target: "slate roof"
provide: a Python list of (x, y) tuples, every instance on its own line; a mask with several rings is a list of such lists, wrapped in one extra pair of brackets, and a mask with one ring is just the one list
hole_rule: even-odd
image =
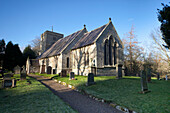
[(57, 55), (61, 53), (59, 52), (63, 52), (62, 51), (77, 35), (83, 30), (80, 30), (70, 35), (60, 39), (56, 42), (48, 49), (41, 54), (38, 58), (44, 58)]
[(76, 49), (81, 47), (89, 45), (93, 43), (94, 43), (98, 36), (103, 30), (107, 25), (107, 24), (104, 25), (96, 29), (86, 33), (84, 35), (75, 45), (75, 46), (72, 47), (72, 49)]

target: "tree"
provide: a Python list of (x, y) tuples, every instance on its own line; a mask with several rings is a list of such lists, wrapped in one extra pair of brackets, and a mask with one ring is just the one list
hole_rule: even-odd
[(37, 37), (31, 41), (32, 43), (31, 42), (32, 50), (35, 52), (36, 56), (39, 56), (40, 48), (40, 43), (41, 41), (39, 37)]
[(25, 64), (28, 57), (31, 59), (35, 59), (36, 57), (36, 55), (34, 51), (32, 50), (30, 45), (26, 46), (28, 47), (25, 47), (24, 51), (23, 51), (24, 63)]
[(125, 69), (126, 75), (134, 75), (139, 74), (141, 69), (142, 63), (143, 48), (142, 48), (136, 44), (140, 43), (137, 40), (136, 42), (136, 38), (134, 34), (134, 27), (132, 26), (130, 31), (127, 35), (126, 38), (123, 39), (124, 44), (125, 56), (125, 65), (126, 71)]
[(155, 65), (156, 69), (156, 73), (157, 72), (164, 74), (170, 73), (170, 50), (167, 49), (162, 46), (165, 44), (165, 43), (162, 37), (161, 32), (160, 30), (154, 30), (156, 31), (152, 32), (151, 37), (154, 42), (154, 46), (152, 47), (154, 47), (154, 51), (151, 53), (154, 53), (154, 60), (156, 64), (155, 63), (156, 67)]
[(6, 46), (4, 39), (3, 39), (1, 40), (0, 41), (0, 68), (3, 68), (4, 59), (5, 51), (5, 44)]
[(163, 9), (162, 10), (158, 9), (157, 8), (158, 12), (158, 19), (161, 23), (161, 25), (160, 29), (162, 33), (163, 39), (166, 43), (168, 45), (164, 45), (165, 47), (170, 49), (170, 6), (166, 5), (165, 6), (162, 2)]
[(13, 44), (10, 40), (10, 43), (9, 41), (6, 47), (5, 52), (4, 65), (5, 69), (11, 70), (12, 71), (14, 67), (18, 65), (21, 66), (23, 65), (23, 59), (22, 54), (18, 46), (18, 44), (13, 45)]

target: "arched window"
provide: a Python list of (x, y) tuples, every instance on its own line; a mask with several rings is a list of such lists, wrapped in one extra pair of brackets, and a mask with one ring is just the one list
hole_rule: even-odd
[(69, 57), (67, 57), (67, 68), (69, 68)]
[(114, 45), (114, 65), (117, 64), (117, 46), (116, 48), (117, 42), (115, 42)]
[(83, 53), (84, 59), (84, 66), (86, 66), (86, 55), (87, 54)]
[(112, 35), (109, 40), (109, 64), (112, 65), (113, 65), (112, 57), (113, 51), (113, 40)]
[(108, 65), (109, 64), (108, 60), (109, 62), (108, 58), (109, 60), (109, 53), (108, 49), (109, 51), (109, 46), (108, 39), (105, 40), (104, 49), (104, 65)]
[(87, 53), (86, 58), (86, 65), (89, 65), (89, 53)]

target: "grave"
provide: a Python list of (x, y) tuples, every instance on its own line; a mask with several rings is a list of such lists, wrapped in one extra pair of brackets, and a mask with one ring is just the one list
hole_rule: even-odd
[(18, 66), (14, 67), (14, 74), (20, 74), (21, 70), (20, 66), (16, 65)]
[(151, 91), (148, 91), (147, 80), (146, 71), (142, 71), (144, 72), (141, 74), (141, 86), (142, 90), (141, 93), (146, 93)]
[(147, 80), (149, 84), (151, 81), (151, 68), (149, 68), (151, 67), (147, 68)]
[(26, 78), (27, 73), (26, 75), (26, 73), (25, 66), (23, 66), (22, 69), (20, 76), (20, 80), (25, 80)]
[(118, 65), (118, 79), (121, 79), (122, 77), (122, 65)]
[(158, 72), (157, 75), (157, 80), (160, 80), (160, 76)]
[(66, 77), (67, 76), (66, 71), (67, 70), (62, 70), (61, 73), (61, 77)]
[(70, 80), (74, 80), (75, 79), (74, 76), (74, 72), (70, 72), (69, 79)]
[(89, 73), (88, 76), (87, 84), (85, 85), (89, 86), (95, 84), (94, 79), (94, 74), (93, 73)]
[(3, 80), (2, 83), (3, 88), (14, 87), (16, 86), (16, 81), (17, 80), (8, 78), (7, 80), (7, 78)]

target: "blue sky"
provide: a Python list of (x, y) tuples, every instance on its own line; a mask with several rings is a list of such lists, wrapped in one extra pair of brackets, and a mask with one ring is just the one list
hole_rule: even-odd
[(161, 2), (166, 4), (170, 1), (166, 0), (0, 0), (0, 39), (5, 39), (6, 43), (11, 40), (15, 45), (17, 42), (22, 49), (26, 46), (32, 42), (30, 41), (41, 35), (45, 30), (51, 30), (51, 26), (53, 26), (54, 32), (62, 33), (65, 37), (70, 34), (83, 28), (84, 23), (88, 31), (95, 29), (109, 22), (109, 17), (111, 17), (113, 23), (120, 37), (120, 38), (124, 38), (126, 33), (130, 31), (132, 24), (134, 25), (136, 38), (144, 45), (147, 43), (149, 44), (149, 40), (151, 32), (156, 28), (158, 28), (160, 25), (157, 18), (157, 8), (162, 9)]

